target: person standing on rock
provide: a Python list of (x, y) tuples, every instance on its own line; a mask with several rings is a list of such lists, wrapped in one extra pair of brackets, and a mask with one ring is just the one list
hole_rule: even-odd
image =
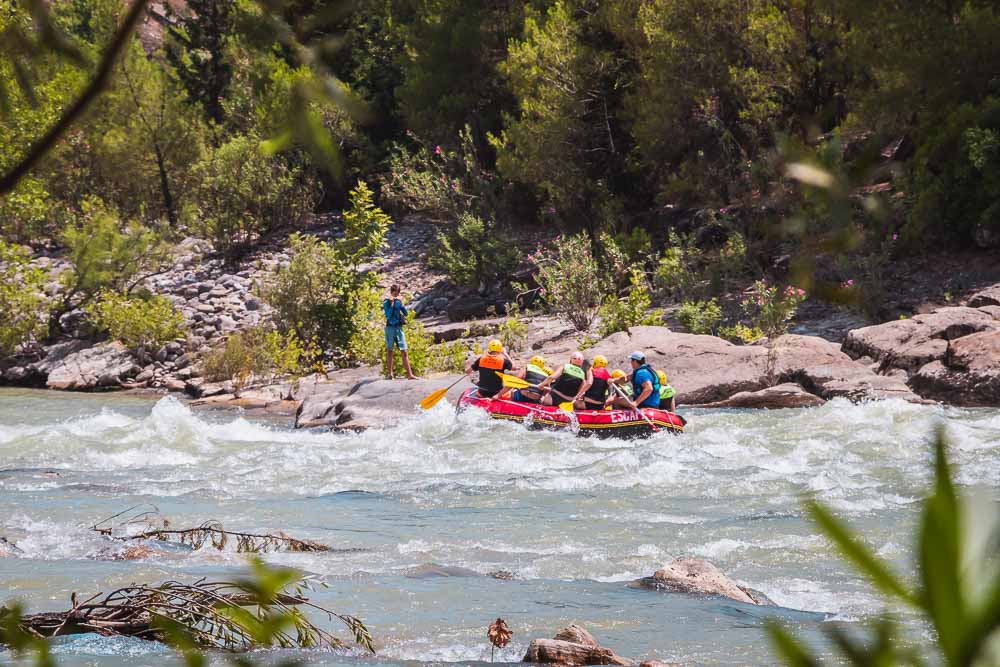
[(621, 396), (617, 396), (611, 403), (614, 408), (621, 409), (629, 409), (634, 405), (641, 408), (660, 408), (660, 386), (659, 379), (656, 373), (646, 362), (645, 354), (640, 351), (634, 351), (629, 356), (632, 372), (623, 378), (614, 381), (617, 385), (631, 380), (634, 399), (632, 402)]
[(389, 291), (389, 297), (383, 300), (383, 311), (386, 317), (385, 338), (387, 349), (386, 374), (389, 380), (394, 379), (394, 348), (398, 348), (400, 353), (404, 368), (408, 379), (417, 379), (412, 371), (408, 355), (407, 346), (403, 326), (409, 313), (399, 298), (401, 287), (397, 284), (393, 284)]
[(499, 373), (504, 373), (509, 370), (515, 370), (511, 359), (503, 350), (502, 342), (496, 338), (488, 342), (487, 353), (478, 358), (466, 369), (466, 373), (470, 374), (474, 371), (478, 371), (477, 394), (483, 398), (491, 398), (503, 390), (503, 383)]

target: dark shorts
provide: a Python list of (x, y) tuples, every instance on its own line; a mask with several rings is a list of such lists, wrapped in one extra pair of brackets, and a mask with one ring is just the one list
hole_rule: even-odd
[(518, 389), (513, 394), (511, 399), (517, 402), (532, 403), (536, 404), (540, 403), (540, 399), (535, 397), (530, 394), (525, 393)]

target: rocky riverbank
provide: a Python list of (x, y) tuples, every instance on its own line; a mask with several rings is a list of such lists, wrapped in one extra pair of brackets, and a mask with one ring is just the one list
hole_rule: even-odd
[[(1000, 406), (1000, 283), (970, 294), (960, 305), (941, 307), (909, 318), (870, 326), (842, 311), (807, 308), (810, 317), (793, 325), (793, 330), (816, 335), (792, 334), (750, 345), (737, 345), (713, 336), (680, 333), (663, 326), (634, 327), (592, 343), (587, 355), (605, 354), (614, 366), (627, 367), (626, 356), (633, 348), (646, 350), (653, 365), (666, 370), (682, 405), (742, 408), (810, 407), (840, 396), (856, 401), (897, 397), (912, 402), (936, 401), (965, 406)], [(232, 384), (204, 378), (200, 360), (230, 334), (270, 321), (271, 310), (256, 291), (271, 270), (290, 261), (283, 239), (276, 239), (236, 264), (224, 264), (204, 241), (190, 239), (176, 246), (176, 260), (169, 270), (146, 279), (142, 287), (169, 298), (185, 320), (188, 336), (157, 349), (144, 364), (120, 344), (95, 337), (82, 310), (68, 313), (60, 320), (66, 335), (33, 356), (8, 359), (0, 363), (0, 378), (4, 384), (77, 391), (126, 389), (184, 393), (201, 406), (250, 409), (296, 416), (296, 426), (332, 426), (355, 429), (385, 424), (411, 412), (422, 397), (454, 378), (442, 377), (406, 383), (381, 380), (375, 368), (342, 369), (288, 383), (236, 391)], [(492, 303), (488, 294), (465, 294), (426, 266), (426, 253), (436, 233), (436, 227), (412, 218), (392, 227), (384, 255), (372, 268), (383, 274), (385, 283), (404, 283), (412, 296), (411, 305), (437, 342), (460, 340), (482, 344), (502, 322), (502, 318), (484, 317)], [(527, 316), (528, 334), (522, 356), (539, 353), (556, 364), (586, 338), (551, 316)], [(51, 275), (46, 291), (52, 297), (59, 295), (59, 274), (67, 268), (64, 259), (42, 256), (34, 261)], [(308, 231), (322, 238), (336, 237), (339, 227), (334, 217)], [(461, 385), (449, 393), (453, 399), (461, 392)]]

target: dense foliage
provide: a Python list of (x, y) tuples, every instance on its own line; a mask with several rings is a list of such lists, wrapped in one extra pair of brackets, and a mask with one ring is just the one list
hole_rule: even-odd
[[(994, 2), (920, 0), (915, 4), (693, 0), (632, 0), (601, 4), (586, 0), (539, 0), (521, 4), (364, 0), (332, 25), (316, 18), (330, 16), (330, 2), (295, 4), (299, 25), (315, 26), (302, 39), (338, 35), (344, 43), (334, 62), (342, 91), (326, 91), (344, 103), (353, 92), (367, 109), (353, 114), (314, 103), (302, 92), (326, 86), (293, 50), (270, 41), (254, 28), (262, 10), (251, 0), (190, 1), (168, 11), (162, 36), (130, 41), (93, 113), (86, 116), (0, 205), (3, 233), (23, 241), (57, 236), (62, 217), (80, 208), (85, 197), (99, 195), (127, 219), (164, 220), (237, 243), (252, 239), (277, 224), (291, 224), (316, 207), (337, 206), (346, 192), (320, 172), (316, 149), (295, 145), (301, 129), (284, 124), (292, 116), (326, 134), (326, 149), (339, 150), (348, 174), (382, 182), (395, 204), (454, 220), (463, 212), (497, 214), (497, 224), (530, 221), (593, 230), (618, 226), (659, 205), (721, 206), (779, 196), (781, 138), (811, 145), (820, 133), (865, 156), (904, 136), (912, 156), (896, 174), (897, 187), (906, 192), (907, 241), (991, 242), (1000, 236), (1000, 186), (996, 181), (1000, 123), (995, 82), (1000, 61), (1000, 15)], [(91, 62), (109, 38), (124, 9), (119, 0), (80, 0), (54, 6), (56, 22), (75, 40), (83, 57), (75, 60), (45, 53), (25, 72), (15, 47), (5, 48), (0, 70), (6, 120), (0, 127), (0, 170), (9, 168), (85, 85)], [(26, 30), (31, 19), (19, 10), (0, 17), (0, 31)]]

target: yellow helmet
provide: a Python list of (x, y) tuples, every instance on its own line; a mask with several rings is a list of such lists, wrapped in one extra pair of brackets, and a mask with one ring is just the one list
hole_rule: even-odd
[(596, 368), (608, 367), (608, 359), (603, 355), (596, 355), (593, 360), (592, 365), (595, 369)]
[(531, 358), (529, 363), (538, 367), (543, 368), (545, 367), (545, 362), (544, 358), (538, 355), (536, 355)]
[(493, 353), (498, 353), (502, 352), (503, 348), (501, 341), (497, 339), (493, 339), (489, 341), (487, 348), (488, 352)]
[(667, 377), (664, 371), (660, 370), (656, 371), (660, 384), (663, 385), (667, 384)]
[(624, 377), (627, 375), (620, 369), (615, 369), (611, 374), (612, 378), (616, 378), (615, 379)]

